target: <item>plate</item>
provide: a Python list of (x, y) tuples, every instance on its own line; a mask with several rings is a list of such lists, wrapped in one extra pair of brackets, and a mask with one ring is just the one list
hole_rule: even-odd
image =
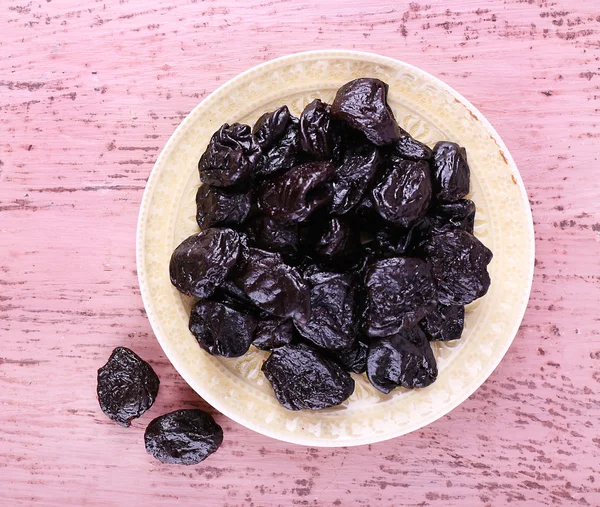
[[(400, 436), (429, 424), (459, 405), (484, 382), (503, 358), (518, 329), (528, 302), (533, 273), (534, 239), (531, 213), (525, 188), (512, 157), (491, 124), (465, 98), (438, 79), (409, 64), (373, 54), (350, 51), (315, 51), (278, 58), (242, 73), (208, 96), (184, 119), (164, 147), (152, 171), (143, 196), (137, 231), (137, 262), (140, 287), (146, 311), (155, 334), (169, 360), (190, 386), (217, 410), (237, 422), (259, 433), (292, 443), (314, 446), (345, 446), (372, 443)], [(372, 387), (364, 376), (355, 375), (356, 391), (343, 405), (320, 411), (288, 411), (278, 403), (260, 367), (267, 354), (252, 347), (247, 355), (234, 359), (213, 357), (201, 349), (187, 326), (192, 300), (180, 294), (169, 282), (168, 265), (172, 250), (184, 239), (199, 230), (195, 220), (195, 196), (199, 183), (197, 163), (213, 132), (226, 122), (252, 123), (262, 114), (285, 104), (298, 116), (306, 104), (316, 98), (331, 102), (339, 86), (358, 77), (375, 77), (389, 83), (389, 102), (401, 126), (415, 137), (431, 146), (439, 139), (452, 140), (466, 147), (472, 174), (471, 195), (477, 206), (475, 235), (495, 253), (489, 268), (492, 282), (488, 295), (468, 306), (463, 337), (460, 341), (433, 345), (440, 373), (434, 385), (421, 390), (397, 389), (386, 396)]]

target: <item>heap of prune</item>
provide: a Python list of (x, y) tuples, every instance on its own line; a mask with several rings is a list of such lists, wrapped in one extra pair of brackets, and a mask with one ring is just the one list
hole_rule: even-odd
[(440, 141), (432, 149), (399, 127), (388, 101), (388, 85), (378, 79), (360, 78), (341, 86), (331, 106), (316, 98), (296, 119), (285, 105), (260, 117), (254, 126), (225, 124), (214, 134), (198, 165), (201, 185), (197, 195), (197, 219), (202, 231), (190, 237), (174, 250), (170, 265), (171, 282), (181, 292), (198, 298), (190, 314), (190, 329), (207, 353), (228, 357), (242, 356), (252, 345), (271, 353), (262, 368), (278, 399), (288, 410), (321, 409), (343, 403), (352, 393), (355, 385), (350, 373), (365, 373), (373, 386), (386, 394), (396, 387), (423, 388), (435, 381), (438, 370), (430, 342), (460, 339), (464, 323), (464, 306), (487, 293), (490, 283), (487, 268), (493, 254), (473, 236), (475, 204), (466, 198), (470, 188), (470, 172), (465, 148), (453, 142)]

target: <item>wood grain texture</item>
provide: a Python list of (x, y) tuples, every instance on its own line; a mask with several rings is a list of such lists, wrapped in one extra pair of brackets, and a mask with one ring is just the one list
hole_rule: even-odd
[[(412, 2), (283, 1), (169, 0), (3, 0), (0, 5), (0, 397), (0, 504), (5, 505), (244, 505), (415, 505), (446, 506), (533, 505), (600, 505), (600, 199), (598, 148), (600, 137), (600, 6), (592, 0), (471, 0)], [(206, 407), (167, 362), (151, 332), (139, 294), (135, 268), (135, 227), (143, 188), (157, 154), (179, 122), (204, 97), (223, 82), (256, 63), (293, 52), (321, 48), (344, 48), (371, 51), (410, 62), (445, 80), (475, 104), (495, 126), (515, 158), (529, 192), (536, 229), (536, 271), (530, 305), (516, 340), (498, 369), (474, 395), (452, 413), (424, 429), (392, 441), (359, 448), (320, 449), (292, 446), (257, 435), (216, 414), (225, 432), (224, 447), (201, 467), (163, 466), (144, 453), (143, 430), (152, 417), (179, 407)], [(159, 398), (149, 413), (126, 430), (112, 423), (100, 412), (95, 396), (95, 373), (116, 345), (128, 345), (153, 364), (162, 381)]]

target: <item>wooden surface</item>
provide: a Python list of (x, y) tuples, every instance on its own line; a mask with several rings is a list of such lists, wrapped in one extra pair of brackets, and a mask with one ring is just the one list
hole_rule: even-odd
[[(600, 505), (600, 193), (598, 156), (600, 137), (600, 5), (594, 0), (472, 0), (409, 2), (167, 0), (1, 0), (0, 15), (0, 504), (5, 505), (420, 505), (443, 506), (528, 505)], [(157, 154), (180, 121), (206, 95), (234, 75), (262, 61), (293, 52), (320, 48), (360, 49), (402, 59), (439, 76), (473, 102), (498, 130), (515, 158), (529, 192), (536, 227), (536, 271), (531, 300), (521, 330), (503, 362), (485, 384), (465, 403), (427, 428), (389, 442), (359, 448), (323, 449), (294, 447), (253, 433), (217, 414), (226, 436), (221, 450), (199, 467), (163, 466), (144, 453), (143, 430), (152, 417), (179, 407), (206, 407), (168, 364), (151, 332), (139, 294), (134, 255), (136, 220), (144, 186)], [(96, 371), (116, 345), (128, 345), (153, 364), (162, 381), (159, 397), (151, 411), (126, 430), (112, 423), (100, 412), (95, 395)]]

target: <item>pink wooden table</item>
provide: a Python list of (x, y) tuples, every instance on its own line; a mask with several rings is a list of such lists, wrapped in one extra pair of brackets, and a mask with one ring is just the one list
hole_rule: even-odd
[[(425, 2), (282, 0), (2, 0), (0, 9), (0, 505), (392, 505), (471, 506), (500, 505), (600, 505), (600, 202), (600, 7), (596, 0), (429, 0)], [(164, 356), (150, 329), (139, 294), (134, 255), (136, 220), (143, 189), (155, 158), (175, 127), (200, 100), (226, 80), (259, 62), (296, 51), (319, 48), (355, 48), (406, 60), (442, 78), (472, 101), (496, 127), (514, 156), (529, 192), (536, 228), (536, 270), (531, 301), (520, 332), (500, 367), (468, 401), (429, 427), (392, 441), (358, 448), (320, 449), (289, 445), (260, 436), (216, 414), (226, 434), (222, 449), (199, 467), (164, 466), (149, 457), (143, 447), (143, 429), (152, 417), (179, 407), (207, 407), (182, 380)], [(150, 413), (126, 430), (109, 421), (100, 411), (95, 397), (95, 372), (116, 345), (130, 346), (151, 362), (162, 379), (161, 392)]]

